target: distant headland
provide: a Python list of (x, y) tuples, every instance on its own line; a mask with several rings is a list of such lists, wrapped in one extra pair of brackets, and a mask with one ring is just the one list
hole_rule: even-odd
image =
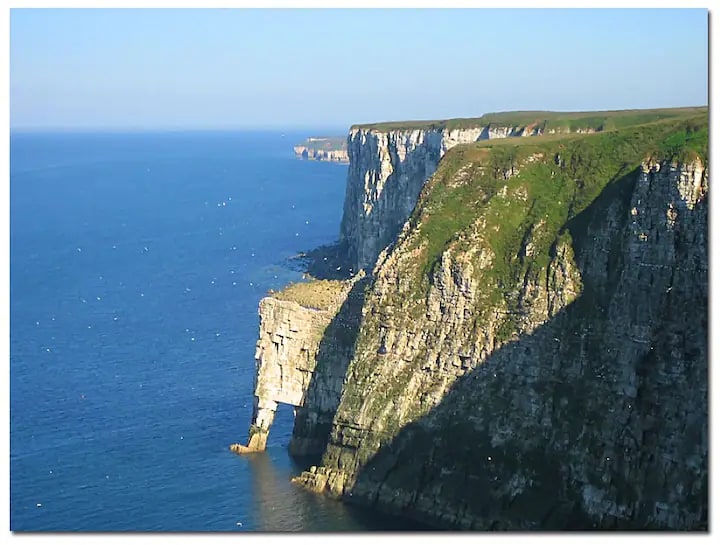
[(332, 136), (330, 137), (308, 137), (305, 141), (298, 145), (294, 146), (294, 151), (297, 157), (303, 159), (325, 161), (344, 163), (348, 163), (349, 159), (347, 151), (347, 144), (345, 136)]

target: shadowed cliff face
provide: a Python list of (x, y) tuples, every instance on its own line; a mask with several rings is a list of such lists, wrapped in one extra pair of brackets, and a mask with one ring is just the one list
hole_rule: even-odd
[[(502, 248), (492, 237), (492, 207), (502, 209), (506, 223), (512, 221), (512, 208), (534, 210), (520, 182), (510, 181), (479, 205), (473, 219), (444, 249), (433, 266), (422, 270), (423, 244), (417, 243), (423, 216), (407, 225), (390, 252), (379, 258), (372, 289), (363, 310), (363, 322), (322, 463), (296, 480), (309, 488), (452, 527), (484, 529), (597, 528), (705, 528), (707, 522), (707, 173), (699, 160), (683, 164), (650, 162), (609, 184), (583, 211), (575, 212), (576, 197), (565, 203), (567, 219), (560, 228), (546, 229), (552, 219), (535, 221), (508, 239)], [(430, 282), (418, 294), (418, 273)], [(505, 257), (514, 269), (497, 268)], [(461, 174), (452, 183), (463, 184)]]
[(326, 329), (317, 351), (317, 363), (307, 388), (306, 401), (297, 411), (293, 431), (293, 436), (289, 447), (290, 453), (296, 456), (321, 455), (328, 441), (332, 423), (338, 407), (348, 367), (354, 355), (361, 319), (361, 312), (365, 297), (365, 291), (369, 283), (369, 278), (363, 278), (354, 283), (345, 301)]

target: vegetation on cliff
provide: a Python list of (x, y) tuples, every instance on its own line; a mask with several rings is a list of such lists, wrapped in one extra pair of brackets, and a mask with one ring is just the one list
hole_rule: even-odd
[(590, 130), (597, 131), (618, 129), (664, 119), (685, 117), (695, 115), (707, 114), (707, 107), (689, 107), (684, 108), (575, 112), (523, 111), (491, 113), (475, 118), (462, 118), (443, 120), (427, 120), (384, 122), (353, 125), (352, 129), (373, 129), (381, 131), (425, 129), (456, 129), (491, 126), (516, 127), (538, 127), (544, 131), (571, 132), (579, 130)]
[(707, 361), (707, 283), (706, 214), (708, 123), (706, 109), (668, 111), (665, 119), (612, 116), (614, 128), (597, 133), (498, 139), (457, 146), (447, 152), (422, 190), (414, 212), (393, 245), (378, 260), (362, 311), (361, 325), (322, 465), (298, 479), (311, 488), (401, 513), (425, 517), (454, 528), (699, 528), (707, 521)]
[[(479, 270), (479, 281), (498, 287), (494, 295), (501, 296), (505, 285), (515, 285), (521, 274), (529, 274), (517, 252), (523, 248), (522, 241), (532, 233), (534, 258), (530, 264), (532, 274), (546, 268), (559, 240), (568, 237), (566, 225), (569, 220), (584, 210), (607, 185), (637, 169), (644, 159), (689, 161), (698, 156), (705, 162), (707, 157), (708, 121), (706, 116), (695, 116), (687, 119), (661, 121), (614, 131), (584, 135), (544, 136), (531, 139), (499, 139), (458, 146), (449, 152), (441, 163), (437, 172), (424, 188), (418, 206), (410, 220), (411, 228), (419, 231), (413, 242), (418, 249), (416, 295), (423, 296), (444, 250), (452, 244), (467, 248), (482, 236), (494, 255), (491, 266)], [(627, 123), (626, 119), (618, 117), (618, 125)]]

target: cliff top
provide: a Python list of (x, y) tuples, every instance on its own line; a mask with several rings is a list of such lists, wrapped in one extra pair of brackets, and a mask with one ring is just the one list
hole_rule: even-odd
[(348, 286), (348, 282), (337, 280), (311, 280), (313, 281), (294, 283), (290, 284), (278, 292), (275, 292), (271, 295), (276, 299), (295, 302), (304, 307), (320, 310), (330, 310), (337, 306), (341, 301)]
[[(494, 232), (488, 240), (496, 259), (488, 270), (482, 272), (484, 283), (491, 283), (518, 274), (516, 254), (518, 240), (530, 225), (543, 225), (544, 235), (554, 237), (563, 230), (569, 218), (583, 210), (608, 185), (635, 170), (647, 159), (689, 162), (698, 157), (707, 165), (708, 143), (708, 115), (680, 117), (594, 134), (541, 136), (530, 138), (496, 139), (455, 146), (444, 156), (435, 174), (424, 187), (411, 220), (412, 226), (418, 229), (417, 243), (420, 248), (417, 287), (421, 292), (444, 250), (467, 237), (479, 217), (478, 206), (483, 208), (484, 232)], [(547, 261), (550, 251), (542, 253)]]
[(477, 118), (459, 118), (443, 120), (427, 120), (384, 122), (352, 125), (351, 129), (368, 129), (381, 131), (427, 129), (448, 129), (475, 128), (489, 126), (532, 126), (541, 125), (544, 130), (568, 130), (573, 131), (581, 129), (610, 130), (666, 119), (708, 114), (708, 106), (695, 107), (599, 111), (573, 112), (527, 111), (489, 113)]

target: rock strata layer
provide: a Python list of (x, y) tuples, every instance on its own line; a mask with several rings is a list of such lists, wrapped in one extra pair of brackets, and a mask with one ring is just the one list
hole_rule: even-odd
[[(331, 420), (338, 405), (345, 372), (350, 356), (343, 340), (357, 329), (357, 323), (347, 320), (348, 308), (358, 306), (356, 293), (365, 282), (362, 274), (343, 282), (314, 282), (294, 286), (286, 290), (291, 296), (280, 294), (263, 298), (259, 304), (260, 332), (255, 354), (256, 368), (253, 411), (247, 445), (233, 444), (230, 449), (240, 455), (264, 450), (279, 402), (295, 407), (295, 427), (290, 447), (292, 454), (302, 455), (321, 452), (325, 444)], [(322, 300), (322, 304), (314, 306), (312, 302)]]

